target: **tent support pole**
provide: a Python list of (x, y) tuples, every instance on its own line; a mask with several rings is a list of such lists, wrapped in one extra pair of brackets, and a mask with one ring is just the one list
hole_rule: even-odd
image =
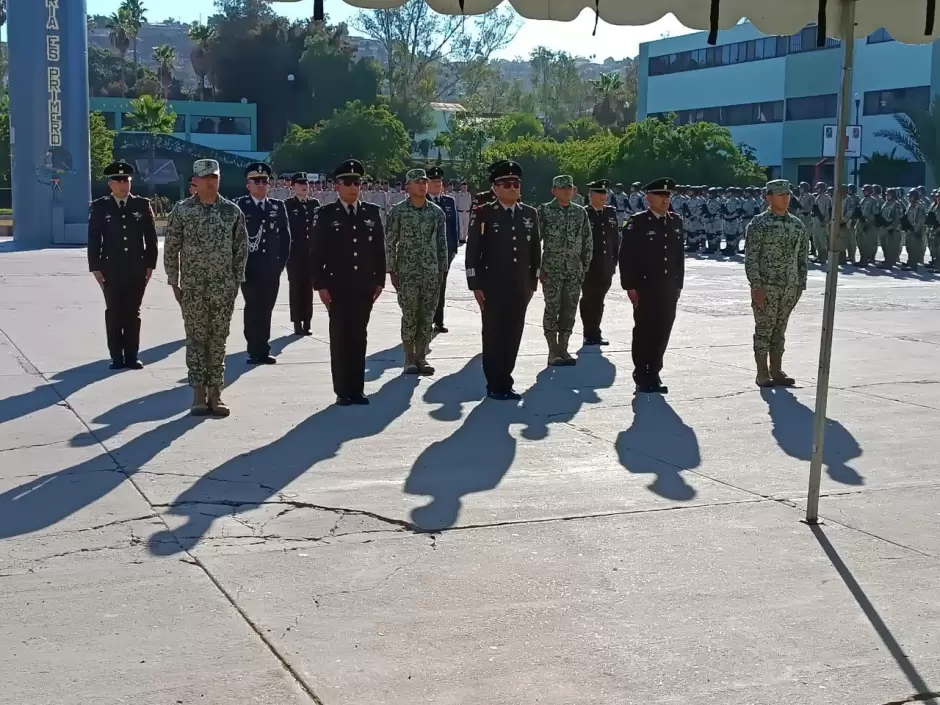
[(817, 524), (823, 456), (823, 447), (826, 422), (834, 323), (839, 265), (840, 225), (843, 197), (843, 187), (847, 141), (846, 134), (851, 98), (855, 32), (855, 0), (841, 0), (841, 34), (844, 52), (840, 98), (838, 108), (837, 147), (835, 156), (833, 209), (829, 236), (828, 261), (818, 370), (812, 453), (805, 521), (809, 524)]

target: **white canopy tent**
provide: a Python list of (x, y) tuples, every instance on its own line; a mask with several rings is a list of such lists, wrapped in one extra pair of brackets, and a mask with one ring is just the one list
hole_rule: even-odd
[[(610, 24), (636, 26), (651, 24), (670, 12), (685, 26), (709, 31), (709, 44), (716, 44), (718, 30), (731, 28), (745, 17), (762, 32), (769, 35), (793, 34), (814, 22), (818, 28), (817, 42), (821, 47), (827, 36), (843, 40), (844, 59), (838, 113), (838, 133), (843, 147), (836, 151), (834, 213), (841, 212), (847, 122), (851, 101), (852, 72), (855, 40), (883, 27), (895, 40), (906, 43), (929, 43), (938, 38), (937, 0), (764, 0), (660, 0), (654, 3), (635, 0), (508, 0), (518, 14), (527, 19), (573, 21), (586, 9), (594, 11), (599, 18)], [(833, 219), (830, 235), (829, 254), (818, 372), (813, 447), (806, 514), (806, 523), (817, 523), (838, 272), (836, 247), (838, 238), (838, 219)], [(444, 14), (480, 14), (498, 7), (503, 0), (425, 0), (434, 11)], [(408, 0), (341, 0), (362, 9), (394, 9)], [(323, 19), (324, 0), (314, 0), (314, 19)], [(591, 39), (585, 38), (586, 48)]]

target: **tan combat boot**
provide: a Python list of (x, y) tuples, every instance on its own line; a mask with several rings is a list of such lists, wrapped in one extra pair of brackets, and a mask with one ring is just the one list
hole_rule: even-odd
[(545, 336), (548, 346), (548, 355), (547, 362), (548, 366), (559, 366), (565, 363), (558, 350), (558, 333), (545, 332)]
[(404, 358), (403, 374), (414, 375), (419, 374), (419, 369), (416, 363), (416, 357), (415, 346), (412, 344), (403, 342)]
[(755, 353), (755, 358), (757, 370), (756, 384), (760, 387), (770, 387), (775, 386), (768, 370), (767, 354)]
[(204, 416), (208, 415), (210, 411), (207, 402), (207, 392), (205, 386), (196, 386), (194, 389), (194, 396), (190, 411), (191, 416)]
[(562, 360), (562, 364), (566, 366), (572, 366), (577, 364), (577, 360), (568, 352), (568, 347), (571, 333), (559, 333), (558, 353)]
[(770, 359), (769, 374), (774, 384), (778, 386), (790, 387), (795, 386), (796, 382), (793, 378), (789, 377), (782, 369), (782, 362), (783, 352), (779, 353), (770, 353)]
[(208, 390), (208, 404), (211, 414), (218, 417), (228, 417), (230, 414), (230, 409), (221, 399), (221, 387), (210, 387)]
[(415, 351), (415, 363), (420, 375), (433, 375), (436, 369), (427, 362), (426, 357), (429, 347), (429, 343), (416, 346)]

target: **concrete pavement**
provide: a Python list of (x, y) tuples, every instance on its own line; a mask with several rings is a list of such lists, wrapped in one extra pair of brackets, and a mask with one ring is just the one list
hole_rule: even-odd
[(822, 525), (813, 530), (801, 523), (810, 452), (823, 277), (817, 270), (791, 324), (786, 369), (802, 383), (793, 390), (758, 391), (753, 382), (747, 288), (741, 264), (692, 259), (664, 376), (670, 395), (635, 398), (630, 377), (630, 312), (619, 286), (609, 296), (604, 330), (612, 346), (583, 354), (577, 367), (545, 370), (540, 298), (534, 299), (516, 376), (522, 407), (483, 400), (478, 315), (458, 265), (451, 275), (446, 333), (432, 344), (433, 379), (402, 378), (398, 307), (391, 291), (380, 297), (370, 327), (369, 408), (331, 406), (326, 317), (318, 310), (311, 339), (290, 337), (285, 281), (275, 315), (277, 366), (246, 367), (238, 309), (229, 345), (229, 420), (190, 419), (179, 311), (159, 270), (144, 299), (142, 372), (108, 372), (101, 297), (80, 250), (16, 251), (0, 248), (0, 704), (33, 705), (473, 704), (503, 705), (640, 703), (866, 705), (940, 701), (940, 488), (936, 462), (940, 413), (940, 278), (861, 271), (841, 277), (823, 480)]

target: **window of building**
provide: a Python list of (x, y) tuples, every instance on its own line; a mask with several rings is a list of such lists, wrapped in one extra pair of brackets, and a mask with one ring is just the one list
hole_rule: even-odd
[(190, 118), (190, 129), (192, 133), (203, 134), (246, 135), (251, 135), (251, 119), (246, 117), (201, 116), (193, 114)]
[(891, 90), (866, 92), (864, 95), (863, 108), (863, 115), (875, 115), (894, 114), (908, 110), (921, 109), (925, 110), (929, 107), (930, 99), (930, 86), (915, 87), (895, 89)]
[(174, 133), (185, 133), (186, 131), (185, 125), (186, 123), (185, 115), (177, 114), (173, 130)]
[(115, 130), (116, 120), (116, 113), (112, 112), (101, 112), (106, 127), (111, 130)]
[(825, 47), (816, 47), (816, 25), (810, 25), (798, 33), (788, 36), (775, 36), (655, 57), (650, 57), (648, 65), (648, 75), (653, 76), (662, 75), (773, 58), (782, 57), (788, 54), (818, 49), (840, 47), (840, 41), (828, 38)]
[(782, 178), (782, 167), (778, 165), (766, 166), (765, 169), (768, 180), (776, 180)]
[(893, 37), (883, 28), (881, 28), (867, 36), (867, 43), (872, 44), (890, 42), (894, 41)]
[(837, 113), (838, 98), (836, 94), (815, 96), (787, 99), (786, 104), (786, 121), (792, 121), (835, 118)]
[[(773, 102), (755, 103), (681, 110), (675, 112), (675, 123), (679, 125), (691, 124), (698, 122), (711, 122), (728, 127), (777, 122), (783, 121), (784, 104), (782, 100)], [(668, 113), (655, 113), (648, 116), (663, 120), (667, 119)]]

